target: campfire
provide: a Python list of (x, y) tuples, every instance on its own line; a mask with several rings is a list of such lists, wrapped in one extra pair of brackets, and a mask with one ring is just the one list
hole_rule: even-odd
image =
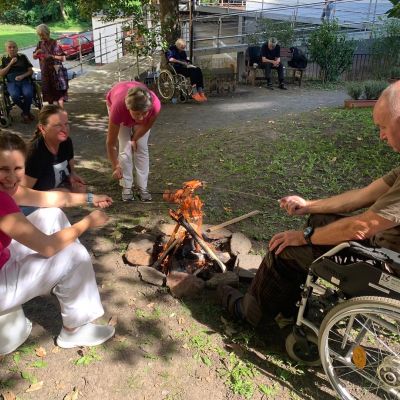
[(195, 192), (203, 187), (203, 183), (198, 180), (192, 180), (184, 183), (182, 188), (174, 191), (166, 191), (163, 195), (164, 200), (177, 206), (169, 208), (169, 215), (175, 224), (162, 224), (150, 232), (141, 231), (129, 245), (125, 257), (127, 263), (138, 267), (138, 271), (142, 280), (160, 286), (167, 285), (174, 296), (179, 297), (197, 292), (204, 287), (214, 288), (222, 283), (226, 284), (237, 285), (240, 277), (247, 278), (252, 278), (261, 262), (261, 256), (249, 254), (252, 247), (251, 241), (240, 232), (233, 233), (224, 227), (260, 213), (257, 210), (218, 225), (210, 226), (203, 226), (203, 203), (200, 198)]

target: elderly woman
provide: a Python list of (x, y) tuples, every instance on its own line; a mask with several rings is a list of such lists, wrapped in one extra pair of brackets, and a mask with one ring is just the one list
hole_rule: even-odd
[(83, 179), (75, 172), (74, 163), (74, 154), (72, 142), (69, 136), (69, 125), (67, 112), (58, 105), (54, 104), (45, 106), (40, 110), (38, 125), (30, 145), (26, 162), (25, 173), (23, 185), (27, 187), (42, 191), (46, 191), (55, 189), (74, 192), (86, 192), (86, 185)]
[(203, 102), (208, 100), (204, 93), (204, 87), (202, 70), (198, 67), (192, 65), (187, 55), (185, 50), (186, 46), (186, 42), (182, 39), (178, 39), (175, 44), (170, 47), (166, 53), (166, 55), (168, 62), (172, 63), (177, 73), (185, 76), (190, 78), (193, 90), (192, 98), (199, 102)]
[(148, 141), (151, 128), (156, 120), (161, 108), (160, 102), (156, 95), (140, 82), (129, 81), (117, 83), (107, 94), (106, 98), (109, 115), (109, 122), (106, 142), (108, 157), (111, 162), (113, 171), (112, 175), (114, 179), (119, 179), (122, 187), (122, 201), (128, 201), (133, 200), (133, 173), (132, 150), (134, 154), (133, 160), (136, 172), (136, 182), (141, 202), (153, 200), (147, 188), (149, 171), (149, 162)]
[(64, 103), (67, 99), (68, 81), (66, 70), (61, 63), (65, 60), (65, 56), (61, 48), (57, 43), (56, 40), (50, 38), (50, 31), (46, 24), (42, 24), (36, 27), (36, 31), (40, 39), (40, 40), (33, 54), (33, 59), (39, 59), (41, 75), (43, 100), (51, 104), (56, 101), (62, 108)]
[(2, 57), (0, 71), (0, 76), (5, 78), (7, 86), (7, 89), (13, 101), (22, 111), (22, 119), (24, 123), (34, 120), (34, 116), (31, 113), (31, 108), (33, 96), (33, 87), (31, 79), (30, 79), (33, 73), (32, 65), (26, 56), (26, 55), (18, 53), (18, 45), (13, 41), (7, 41), (5, 44), (7, 55)]
[[(113, 336), (115, 331), (113, 327), (94, 324), (93, 321), (103, 315), (104, 311), (101, 303), (90, 256), (85, 248), (77, 239), (88, 229), (102, 226), (107, 220), (107, 216), (101, 210), (96, 210), (71, 226), (65, 215), (58, 207), (83, 205), (88, 202), (100, 207), (107, 207), (113, 203), (109, 196), (60, 192), (42, 192), (19, 186), (24, 173), (25, 154), (26, 150), (24, 141), (16, 134), (1, 132), (0, 137), (0, 355), (8, 354), (20, 346), (28, 338), (32, 326), (31, 322), (23, 317), (22, 304), (37, 296), (53, 293), (60, 303), (63, 326), (56, 340), (58, 346), (65, 348), (99, 345)], [(26, 218), (20, 211), (18, 205), (42, 207)], [(18, 319), (10, 323), (7, 317), (19, 312), (22, 317), (22, 322)]]

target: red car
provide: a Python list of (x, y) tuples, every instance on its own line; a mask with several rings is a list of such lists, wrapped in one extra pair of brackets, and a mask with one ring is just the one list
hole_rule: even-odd
[(94, 51), (94, 45), (92, 32), (86, 32), (80, 34), (66, 35), (58, 39), (58, 43), (62, 49), (65, 54), (67, 58), (72, 58), (79, 57), (79, 46), (81, 46), (81, 51), (82, 55), (88, 54)]

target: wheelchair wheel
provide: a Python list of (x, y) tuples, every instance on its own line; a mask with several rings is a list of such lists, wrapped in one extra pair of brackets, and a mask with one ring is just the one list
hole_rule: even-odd
[(288, 354), (291, 359), (300, 363), (307, 366), (320, 366), (321, 364), (318, 349), (318, 338), (310, 333), (306, 335), (307, 345), (308, 343), (308, 349), (304, 349), (303, 347), (296, 337), (292, 331), (287, 337), (285, 343), (286, 350)]
[(159, 76), (157, 81), (157, 85), (158, 91), (162, 99), (162, 100), (167, 101), (171, 100), (173, 98), (175, 90), (175, 83), (174, 78), (171, 72), (167, 70), (162, 70)]
[(0, 93), (0, 126), (4, 128), (8, 127), (11, 123), (11, 117), (9, 113), (9, 109), (5, 101), (5, 97), (3, 93)]
[(400, 301), (392, 299), (372, 296), (366, 296), (351, 299), (335, 306), (325, 317), (320, 327), (319, 342), (320, 356), (323, 367), (333, 387), (342, 399), (400, 399)]

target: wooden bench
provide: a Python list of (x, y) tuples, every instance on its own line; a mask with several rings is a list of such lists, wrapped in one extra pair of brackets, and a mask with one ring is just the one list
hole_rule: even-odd
[[(245, 54), (246, 82), (254, 86), (257, 80), (265, 81), (265, 74), (263, 66), (261, 62), (261, 46), (249, 46)], [(291, 82), (295, 83), (297, 79), (300, 87), (302, 83), (303, 74), (306, 68), (293, 68), (288, 66), (287, 62), (292, 59), (292, 54), (289, 48), (280, 48), (281, 57), (281, 61), (284, 67), (285, 71), (285, 78), (291, 78)]]

